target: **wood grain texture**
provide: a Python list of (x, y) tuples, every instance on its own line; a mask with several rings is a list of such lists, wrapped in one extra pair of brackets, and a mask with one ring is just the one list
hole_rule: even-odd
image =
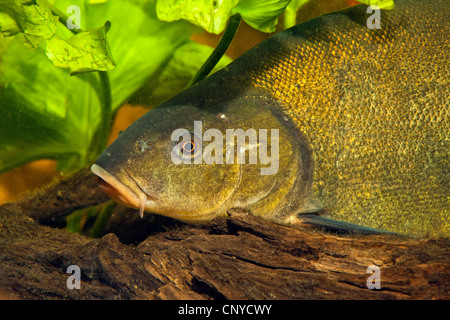
[[(230, 211), (228, 217), (215, 220), (207, 227), (177, 225), (165, 231), (153, 233), (136, 245), (123, 244), (115, 234), (109, 233), (98, 239), (91, 239), (59, 229), (40, 225), (26, 215), (32, 209), (28, 198), (28, 206), (21, 207), (19, 203), (0, 206), (0, 285), (3, 297), (21, 299), (253, 299), (450, 299), (450, 239), (417, 239), (388, 236), (339, 236), (309, 229), (294, 229), (274, 224), (236, 210)], [(74, 264), (81, 268), (81, 290), (67, 290), (67, 267)], [(370, 274), (365, 272), (370, 265), (380, 266), (381, 276), (381, 290), (369, 290), (365, 284)], [(44, 211), (42, 202), (39, 210)]]

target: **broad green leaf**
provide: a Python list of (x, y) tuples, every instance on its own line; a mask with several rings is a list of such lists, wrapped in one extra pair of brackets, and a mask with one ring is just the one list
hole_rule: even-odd
[[(71, 78), (68, 70), (55, 67), (46, 55), (46, 46), (43, 42), (34, 50), (29, 50), (23, 43), (24, 34), (19, 34), (11, 38), (0, 38), (0, 172), (36, 159), (51, 158), (58, 160), (58, 169), (65, 171), (77, 169), (90, 164), (98, 157), (97, 134), (101, 124), (101, 107), (104, 103), (98, 75), (94, 73), (81, 74)], [(113, 106), (113, 112), (149, 79), (159, 76), (173, 56), (177, 49), (190, 42), (189, 38), (198, 28), (186, 22), (169, 23), (160, 21), (156, 16), (155, 1), (109, 1), (99, 4), (90, 4), (82, 0), (59, 0), (54, 3), (64, 13), (70, 5), (77, 5), (81, 8), (81, 30), (91, 30), (106, 20), (111, 21), (111, 28), (108, 33), (108, 42), (117, 66), (114, 70), (108, 72), (111, 82)], [(67, 40), (72, 34), (59, 23), (56, 35)]]
[(62, 39), (56, 35), (47, 41), (47, 55), (56, 67), (69, 68), (72, 75), (95, 71), (106, 71), (113, 70), (115, 66), (109, 47), (106, 34), (110, 27), (110, 22), (106, 22), (104, 26), (79, 33), (66, 40)]
[(286, 29), (292, 27), (296, 25), (297, 11), (305, 4), (311, 1), (312, 0), (292, 0), (286, 8), (286, 10), (284, 16), (284, 28)]
[[(177, 49), (160, 74), (152, 78), (135, 94), (130, 102), (137, 104), (152, 105), (152, 106), (160, 104), (179, 92), (185, 89), (186, 85), (196, 73), (212, 52), (214, 48), (191, 41), (189, 41)], [(211, 74), (221, 69), (230, 63), (233, 60), (227, 56), (223, 56), (211, 73)]]
[(80, 3), (81, 15), (86, 18), (81, 20), (81, 29), (88, 30), (97, 26), (99, 21), (107, 20), (111, 22), (111, 28), (108, 32), (108, 41), (111, 53), (116, 64), (116, 68), (108, 72), (111, 83), (113, 106), (113, 112), (133, 93), (152, 77), (158, 75), (171, 58), (177, 48), (189, 41), (189, 37), (196, 32), (200, 32), (198, 28), (187, 22), (183, 21), (168, 23), (159, 20), (156, 15), (156, 0), (109, 1), (100, 4), (90, 5), (83, 4), (83, 1), (65, 0), (57, 2), (62, 11), (70, 5)]
[(18, 26), (16, 21), (8, 14), (4, 12), (0, 12), (0, 34), (5, 37), (9, 37), (14, 35), (20, 32), (19, 26)]
[(46, 0), (0, 0), (0, 32), (5, 36), (11, 36), (21, 32), (25, 35), (24, 39), (26, 44), (32, 48), (36, 48), (42, 40), (51, 38), (54, 35), (59, 18), (54, 16), (51, 11)]
[(68, 170), (89, 162), (90, 155), (87, 146), (99, 125), (101, 100), (98, 94), (98, 80), (94, 74), (86, 74), (71, 78), (66, 70), (55, 67), (45, 55), (45, 44), (43, 43), (35, 50), (28, 50), (20, 36), (15, 38), (9, 44), (1, 58), (0, 71), (1, 76), (0, 103), (0, 172), (33, 160), (45, 158), (58, 159), (59, 169)]
[(390, 10), (394, 8), (395, 6), (394, 1), (392, 0), (358, 0), (358, 2), (363, 3), (369, 5), (373, 5), (377, 6), (381, 9)]
[(157, 14), (160, 19), (166, 21), (172, 21), (184, 19), (203, 28), (208, 32), (217, 34), (221, 32), (225, 29), (229, 17), (237, 13), (241, 15), (243, 20), (256, 29), (265, 32), (273, 32), (278, 21), (278, 17), (284, 10), (291, 0), (195, 0), (157, 0)]
[(208, 32), (218, 34), (224, 30), (233, 9), (239, 2), (239, 0), (227, 0), (223, 1), (217, 0), (158, 0), (156, 7), (158, 18), (164, 21), (174, 21), (184, 19), (203, 28)]
[(242, 17), (245, 22), (257, 30), (269, 33), (270, 32), (274, 32), (275, 28), (278, 23), (278, 17), (282, 14), (286, 7), (292, 0), (241, 0), (237, 6), (232, 10), (232, 14), (239, 13)]

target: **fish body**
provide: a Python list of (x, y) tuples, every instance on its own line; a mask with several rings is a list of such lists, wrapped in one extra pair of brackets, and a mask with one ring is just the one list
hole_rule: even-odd
[[(282, 32), (266, 40), (218, 72), (147, 113), (130, 126), (98, 159), (91, 170), (104, 180), (103, 188), (116, 199), (132, 207), (172, 217), (186, 222), (203, 223), (223, 214), (230, 208), (241, 208), (265, 219), (286, 225), (294, 224), (301, 214), (318, 212), (331, 218), (361, 225), (413, 235), (450, 235), (450, 0), (417, 1), (397, 0), (395, 9), (381, 12), (379, 29), (369, 28), (367, 6), (362, 5), (316, 18)], [(232, 139), (226, 140), (229, 129), (243, 131), (246, 141), (238, 148), (229, 148)], [(250, 161), (252, 150), (258, 151), (256, 161)], [(237, 161), (241, 154), (247, 162)]]

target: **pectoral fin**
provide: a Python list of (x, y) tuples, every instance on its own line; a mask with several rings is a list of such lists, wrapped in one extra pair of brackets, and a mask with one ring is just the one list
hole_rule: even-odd
[(372, 228), (350, 223), (332, 219), (322, 216), (318, 213), (305, 213), (296, 215), (294, 221), (290, 220), (294, 224), (315, 228), (324, 230), (329, 232), (341, 234), (349, 234), (372, 235), (400, 235), (400, 234), (383, 230)]

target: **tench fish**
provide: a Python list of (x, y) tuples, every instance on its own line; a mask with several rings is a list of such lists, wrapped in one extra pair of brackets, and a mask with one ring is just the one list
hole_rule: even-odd
[[(174, 218), (189, 223), (206, 223), (233, 208), (243, 209), (251, 214), (276, 223), (293, 226), (313, 224), (335, 226), (360, 226), (362, 230), (382, 230), (415, 236), (450, 235), (450, 0), (413, 1), (397, 0), (393, 10), (379, 12), (363, 4), (315, 18), (270, 37), (221, 70), (145, 114), (131, 125), (104, 152), (91, 167), (91, 171), (102, 179), (101, 186), (114, 199), (133, 208)], [(373, 14), (379, 13), (375, 24)]]

